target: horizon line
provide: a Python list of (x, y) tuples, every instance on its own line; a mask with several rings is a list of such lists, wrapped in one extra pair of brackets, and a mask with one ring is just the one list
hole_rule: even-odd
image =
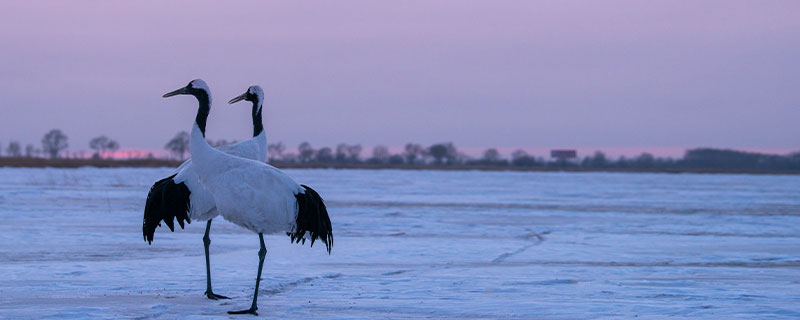
[[(484, 147), (464, 146), (460, 147), (456, 145), (458, 152), (472, 158), (480, 158), (487, 149), (497, 149), (503, 158), (510, 158), (513, 151), (522, 150), (534, 157), (540, 157), (549, 158), (551, 150), (575, 150), (579, 158), (593, 155), (597, 152), (602, 152), (607, 156), (613, 158), (638, 156), (647, 152), (655, 157), (668, 158), (678, 158), (683, 157), (686, 151), (693, 149), (701, 149), (705, 148), (723, 150), (729, 150), (776, 155), (786, 155), (800, 151), (800, 147), (796, 148), (746, 148), (705, 146), (691, 147), (562, 147), (547, 148), (543, 147), (510, 147), (506, 146), (492, 147)], [(152, 154), (154, 158), (172, 159), (170, 152), (164, 149), (156, 149), (131, 147), (121, 149), (114, 152), (106, 152), (102, 158), (124, 159), (145, 158)], [(403, 154), (405, 146), (388, 146), (384, 145), (362, 146), (361, 159), (369, 159), (374, 148), (378, 146), (386, 146), (392, 154)], [(91, 158), (95, 151), (88, 149), (68, 150), (66, 152), (70, 158)], [(283, 154), (295, 154), (297, 147), (286, 149)], [(313, 149), (317, 150), (327, 147), (335, 150), (336, 145), (330, 146), (323, 145)], [(4, 143), (1, 155), (6, 158), (5, 144)]]

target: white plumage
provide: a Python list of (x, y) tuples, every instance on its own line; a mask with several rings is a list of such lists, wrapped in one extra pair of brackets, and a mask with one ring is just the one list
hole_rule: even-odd
[[(150, 189), (145, 207), (143, 223), (143, 233), (145, 241), (152, 242), (156, 228), (163, 220), (173, 232), (175, 218), (182, 228), (185, 221), (199, 220), (207, 221), (205, 234), (203, 238), (206, 259), (207, 283), (206, 296), (210, 299), (224, 299), (228, 297), (216, 294), (212, 291), (210, 265), (209, 248), (211, 240), (209, 236), (212, 219), (220, 215), (213, 196), (202, 184), (195, 173), (193, 161), (189, 159), (180, 166), (173, 175), (157, 182)], [(263, 90), (257, 86), (251, 86), (248, 91), (231, 101), (247, 100), (252, 102), (253, 138), (227, 146), (223, 146), (218, 150), (234, 156), (263, 162), (267, 161), (267, 145), (266, 134), (263, 129), (262, 116)], [(194, 80), (186, 87), (167, 94), (165, 96), (188, 93), (199, 94), (198, 98), (210, 104), (211, 98), (207, 85), (201, 80)]]
[[(183, 228), (183, 219), (207, 221), (219, 215), (214, 198), (202, 184), (195, 173), (193, 162), (191, 158), (180, 165), (173, 175), (155, 183), (152, 188), (147, 201), (143, 229), (145, 240), (152, 241), (157, 224), (164, 220), (170, 228), (174, 229), (172, 219), (176, 216), (179, 223)], [(267, 162), (267, 140), (262, 121), (262, 106), (264, 97), (263, 90), (258, 86), (251, 86), (245, 93), (230, 101), (250, 100), (253, 104), (251, 111), (254, 129), (254, 137), (231, 145), (220, 147), (219, 150), (233, 156)], [(206, 93), (210, 105), (211, 99), (208, 87), (203, 80), (193, 80), (188, 86)], [(180, 188), (186, 187), (188, 193)], [(188, 209), (184, 203), (188, 202)]]
[[(192, 159), (187, 159), (176, 171), (176, 175), (172, 180), (177, 184), (184, 183), (190, 191), (190, 204), (189, 217), (193, 220), (197, 220), (204, 221), (215, 218), (219, 215), (213, 196), (208, 191), (200, 182), (194, 170)], [(259, 135), (250, 139), (233, 144), (221, 147), (217, 150), (238, 157), (256, 160), (264, 163), (267, 159), (266, 136), (263, 130)]]
[[(259, 131), (263, 132), (260, 103), (263, 99), (263, 91), (257, 86), (250, 87), (246, 93), (232, 99), (229, 104), (242, 100), (257, 101), (253, 108), (255, 143), (256, 157), (249, 159), (236, 151), (229, 153), (212, 148), (205, 139), (205, 128), (211, 104), (210, 91), (202, 80), (191, 81), (187, 86), (163, 95), (167, 97), (180, 94), (190, 94), (198, 98), (199, 106), (190, 137), (190, 151), (192, 158), (179, 168), (180, 172), (174, 177), (177, 185), (186, 187), (173, 187), (166, 182), (161, 194), (183, 194), (192, 208), (181, 207), (179, 203), (158, 203), (157, 199), (151, 203), (149, 194), (145, 214), (144, 230), (146, 241), (148, 222), (152, 228), (153, 219), (148, 220), (148, 212), (156, 212), (160, 205), (172, 211), (189, 210), (192, 216), (209, 218), (204, 239), (206, 250), (207, 284), (206, 294), (210, 299), (227, 298), (213, 293), (211, 287), (208, 247), (210, 242), (208, 235), (212, 217), (218, 214), (228, 221), (257, 233), (260, 241), (259, 264), (254, 296), (251, 307), (245, 310), (230, 312), (234, 314), (247, 313), (256, 314), (258, 291), (264, 259), (267, 253), (262, 234), (284, 232), (290, 236), (292, 241), (303, 242), (310, 238), (312, 247), (315, 240), (320, 238), (329, 253), (333, 242), (332, 227), (324, 202), (317, 192), (307, 186), (298, 184), (282, 171), (257, 159), (262, 153), (266, 159), (266, 140), (259, 141)], [(172, 229), (170, 216), (168, 223)], [(242, 146), (243, 150), (251, 150)]]
[[(268, 155), (266, 134), (261, 123), (261, 113), (264, 97), (263, 91), (260, 86), (255, 85), (248, 88), (248, 92), (230, 101), (233, 102), (238, 98), (242, 100), (250, 98), (253, 102), (252, 115), (255, 130), (257, 130), (256, 135), (252, 138), (233, 144), (221, 147), (218, 150), (237, 157), (255, 160), (266, 163)], [(191, 192), (189, 217), (192, 219), (205, 221), (217, 217), (219, 214), (213, 197), (199, 181), (193, 167), (191, 159), (187, 159), (177, 170), (177, 174), (173, 180), (177, 183), (185, 183), (187, 187)], [(209, 90), (207, 86), (204, 82), (197, 87), (204, 87), (204, 90)]]
[(192, 167), (202, 183), (213, 196), (222, 216), (228, 221), (257, 233), (293, 232), (296, 228), (297, 204), (295, 194), (304, 194), (305, 190), (284, 173), (273, 166), (264, 163), (230, 155), (212, 148), (206, 141), (196, 123), (190, 136), (190, 149), (194, 163)]

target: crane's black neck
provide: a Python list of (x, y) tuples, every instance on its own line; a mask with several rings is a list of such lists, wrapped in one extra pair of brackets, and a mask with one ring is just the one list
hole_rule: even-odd
[(197, 98), (199, 104), (197, 113), (195, 121), (199, 128), (204, 138), (205, 136), (205, 132), (207, 119), (210, 111), (210, 100), (208, 94), (204, 91), (202, 91), (194, 96)]
[(258, 136), (263, 130), (262, 112), (263, 108), (260, 107), (261, 103), (260, 101), (253, 101), (252, 114), (253, 128), (253, 137)]

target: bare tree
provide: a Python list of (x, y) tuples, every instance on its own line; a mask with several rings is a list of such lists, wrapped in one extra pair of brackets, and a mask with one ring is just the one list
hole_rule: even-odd
[(104, 135), (92, 139), (90, 140), (89, 145), (90, 149), (95, 150), (95, 152), (93, 156), (93, 158), (102, 158), (102, 155), (105, 153), (107, 144), (109, 139), (105, 136)]
[(648, 153), (642, 153), (642, 154), (634, 159), (634, 161), (635, 165), (641, 168), (649, 168), (653, 167), (655, 162), (655, 158), (652, 154)]
[(483, 154), (483, 158), (482, 159), (485, 163), (489, 164), (493, 164), (501, 162), (501, 158), (500, 154), (497, 149), (493, 148), (491, 148), (486, 150)]
[(189, 134), (185, 131), (181, 131), (174, 136), (165, 146), (166, 151), (167, 150), (176, 156), (182, 161), (184, 160), (184, 154), (188, 151), (189, 147)]
[(388, 160), (388, 163), (394, 165), (401, 165), (405, 163), (405, 159), (402, 155), (396, 154), (392, 155), (391, 155)]
[(10, 141), (8, 144), (6, 151), (8, 157), (20, 157), (21, 155), (21, 147), (19, 142), (15, 141)]
[(535, 158), (531, 156), (523, 150), (519, 149), (512, 153), (512, 164), (516, 166), (528, 166), (530, 167), (540, 165)]
[(298, 147), (298, 157), (301, 162), (309, 162), (312, 158), (314, 154), (314, 150), (311, 145), (307, 142), (302, 142)]
[(119, 144), (115, 141), (104, 135), (92, 139), (89, 143), (89, 148), (95, 151), (93, 158), (101, 158), (108, 152), (114, 152), (119, 149)]
[(456, 148), (453, 143), (446, 143), (447, 151), (446, 160), (447, 158), (448, 164), (454, 164), (466, 158), (466, 156), (459, 152)]
[(379, 146), (374, 147), (372, 151), (372, 157), (370, 160), (371, 162), (380, 163), (387, 163), (391, 155), (387, 147), (382, 145), (377, 145)]
[(339, 143), (336, 147), (334, 158), (336, 162), (345, 163), (358, 163), (360, 154), (362, 150), (361, 146), (357, 144), (353, 145), (349, 145), (344, 143)]
[(285, 145), (281, 142), (277, 142), (279, 143), (272, 144), (268, 144), (268, 154), (271, 162), (274, 159), (279, 159), (283, 158), (283, 153), (285, 150)]
[(324, 147), (319, 149), (316, 153), (316, 161), (323, 163), (325, 163), (332, 162), (334, 159), (332, 149), (328, 147)]
[(405, 150), (403, 154), (407, 164), (415, 164), (419, 157), (420, 159), (423, 155), (424, 148), (418, 144), (409, 143), (405, 145)]
[(118, 142), (114, 140), (110, 140), (106, 146), (107, 151), (109, 152), (113, 155), (120, 147)]
[(344, 143), (339, 143), (336, 147), (335, 157), (336, 161), (342, 163), (347, 162), (348, 158), (348, 145)]
[(68, 145), (68, 138), (60, 129), (54, 129), (45, 134), (41, 141), (43, 151), (49, 155), (51, 159), (58, 158), (58, 155), (63, 151), (67, 149)]
[(25, 148), (25, 157), (30, 158), (34, 157), (36, 150), (33, 144), (27, 144)]
[(592, 168), (603, 168), (608, 166), (609, 162), (605, 154), (600, 151), (596, 151), (593, 156), (588, 156), (583, 159), (582, 164), (583, 167)]
[(355, 163), (361, 162), (360, 161), (360, 154), (362, 150), (362, 149), (361, 145), (357, 144), (353, 145), (351, 145), (347, 147), (347, 152), (349, 161)]
[(447, 164), (451, 164), (455, 163), (458, 157), (458, 153), (456, 147), (451, 143), (441, 143), (439, 144), (434, 144), (428, 148), (428, 152), (435, 160), (435, 164), (443, 164), (445, 159)]
[(292, 152), (285, 152), (287, 153), (283, 153), (281, 159), (285, 162), (294, 163), (299, 161), (297, 154), (296, 154)]

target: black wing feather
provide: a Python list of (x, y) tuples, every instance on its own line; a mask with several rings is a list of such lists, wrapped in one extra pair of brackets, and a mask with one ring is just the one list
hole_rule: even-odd
[(288, 233), (293, 243), (305, 242), (304, 236), (307, 231), (309, 233), (312, 247), (317, 237), (324, 243), (329, 254), (330, 254), (333, 243), (333, 239), (331, 222), (324, 202), (320, 195), (313, 189), (305, 185), (300, 185), (305, 189), (306, 193), (299, 193), (295, 195), (298, 205), (298, 211), (295, 231)]
[(174, 231), (174, 219), (176, 219), (181, 228), (184, 228), (184, 219), (187, 223), (191, 223), (188, 213), (190, 208), (190, 197), (191, 192), (184, 183), (175, 184), (173, 178), (177, 175), (173, 175), (156, 182), (151, 188), (148, 194), (144, 212), (143, 227), (143, 232), (144, 240), (150, 243), (153, 241), (155, 229), (159, 226), (161, 221), (164, 221), (171, 231)]

